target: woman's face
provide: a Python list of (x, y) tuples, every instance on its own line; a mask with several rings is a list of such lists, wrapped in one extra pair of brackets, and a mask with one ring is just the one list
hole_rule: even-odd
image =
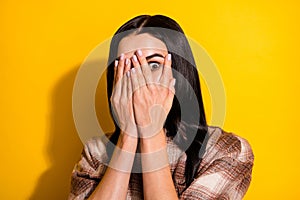
[(125, 60), (127, 58), (131, 59), (138, 49), (140, 49), (147, 60), (152, 72), (153, 80), (157, 82), (159, 81), (161, 75), (165, 57), (168, 53), (166, 45), (160, 40), (146, 33), (142, 33), (144, 34), (137, 34), (139, 35), (132, 34), (125, 37), (121, 40), (119, 44), (117, 56), (119, 57), (122, 52), (125, 56)]

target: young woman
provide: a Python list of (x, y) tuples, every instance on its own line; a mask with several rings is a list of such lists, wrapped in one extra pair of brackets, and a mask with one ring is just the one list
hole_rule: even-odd
[(207, 125), (205, 115), (197, 69), (190, 46), (180, 26), (173, 20), (165, 16), (159, 15), (151, 16), (143, 15), (131, 19), (119, 28), (112, 39), (110, 49), (107, 73), (107, 92), (109, 99), (110, 110), (115, 124), (115, 132), (109, 136), (109, 142), (105, 142), (101, 137), (92, 139), (85, 144), (81, 159), (76, 165), (73, 171), (69, 199), (198, 199), (242, 199), (250, 184), (253, 164), (253, 154), (250, 146), (247, 141), (231, 133), (226, 132), (220, 128)]

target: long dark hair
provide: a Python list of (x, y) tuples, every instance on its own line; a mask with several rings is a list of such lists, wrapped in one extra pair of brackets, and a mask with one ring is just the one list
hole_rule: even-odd
[[(199, 76), (191, 49), (187, 39), (178, 23), (168, 17), (160, 15), (151, 16), (147, 15), (141, 15), (130, 20), (120, 27), (113, 37), (110, 46), (107, 74), (107, 93), (111, 116), (112, 114), (110, 98), (112, 94), (114, 75), (114, 69), (113, 62), (116, 58), (119, 43), (122, 38), (132, 33), (137, 34), (147, 33), (164, 42), (168, 50), (172, 55), (172, 69), (177, 72), (180, 76), (173, 74), (176, 79), (176, 84), (175, 88), (176, 92), (171, 109), (167, 117), (164, 127), (167, 131), (167, 136), (172, 137), (177, 145), (186, 152), (187, 158), (185, 172), (186, 185), (189, 186), (194, 178), (201, 161), (200, 150), (207, 132), (207, 125), (200, 86)], [(120, 133), (120, 129), (114, 119), (115, 126), (115, 130), (110, 139), (112, 143), (116, 144)], [(199, 112), (194, 112), (195, 108), (199, 108)]]

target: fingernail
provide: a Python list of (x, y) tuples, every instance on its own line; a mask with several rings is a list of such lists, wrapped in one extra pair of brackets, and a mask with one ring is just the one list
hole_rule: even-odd
[(137, 62), (137, 58), (134, 54), (133, 56), (133, 60), (136, 62)]
[(169, 60), (170, 62), (171, 58), (171, 54), (168, 54), (167, 56), (167, 60)]
[(127, 66), (129, 64), (129, 60), (130, 59), (126, 58), (125, 63)]
[(173, 85), (174, 87), (176, 83), (176, 79), (173, 79)]
[(115, 60), (114, 65), (116, 68), (118, 65), (118, 60)]
[(137, 50), (137, 52), (138, 56), (142, 56), (142, 51), (141, 50)]
[(123, 60), (124, 59), (124, 55), (123, 52), (120, 56), (120, 60)]
[(130, 71), (127, 71), (126, 73), (127, 77), (130, 77)]
[(135, 68), (133, 68), (131, 69), (132, 73), (135, 73)]

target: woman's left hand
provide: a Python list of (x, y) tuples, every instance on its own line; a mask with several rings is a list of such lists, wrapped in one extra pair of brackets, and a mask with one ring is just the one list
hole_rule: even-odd
[(174, 86), (175, 84), (175, 80), (172, 75), (171, 60), (171, 54), (167, 55), (164, 60), (164, 64), (162, 74), (158, 82), (154, 82), (153, 79), (151, 70), (146, 59), (142, 54), (140, 50), (138, 53), (132, 57), (132, 63), (134, 67), (131, 70), (131, 77), (133, 93), (133, 102), (134, 112), (136, 123), (138, 127), (140, 138), (146, 138), (151, 137), (159, 133), (162, 129), (168, 114), (172, 106), (175, 90)]

